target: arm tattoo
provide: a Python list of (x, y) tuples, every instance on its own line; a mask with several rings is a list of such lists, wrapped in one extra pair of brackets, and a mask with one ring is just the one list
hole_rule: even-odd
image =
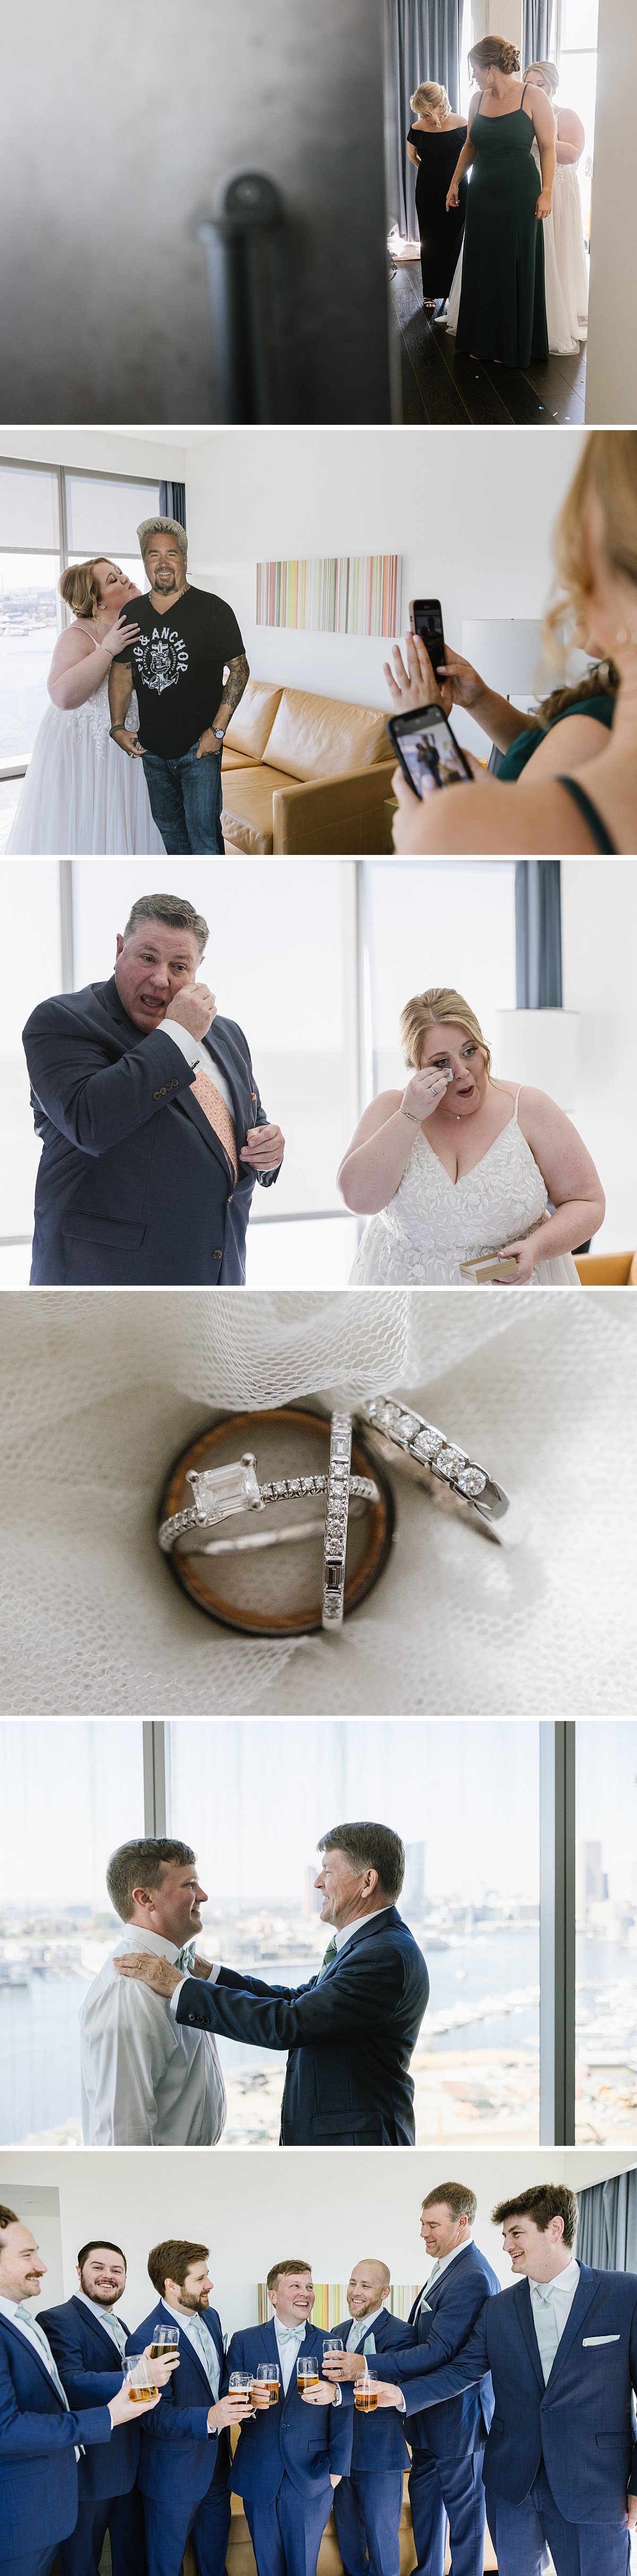
[(223, 703), (232, 713), (239, 703), (244, 692), (249, 675), (249, 666), (244, 652), (230, 660), (228, 678), (223, 691)]

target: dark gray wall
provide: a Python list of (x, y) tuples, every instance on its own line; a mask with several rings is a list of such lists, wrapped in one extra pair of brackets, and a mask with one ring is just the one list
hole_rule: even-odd
[(0, 418), (9, 421), (202, 421), (219, 416), (203, 255), (192, 233), (197, 216), (212, 209), (220, 179), (250, 165), (271, 174), (283, 193), (291, 225), (278, 257), (278, 416), (284, 420), (384, 420), (389, 415), (380, 0), (177, 0), (26, 0), (17, 10), (3, 13), (0, 59), (4, 103), (0, 219), (3, 244), (0, 298)]

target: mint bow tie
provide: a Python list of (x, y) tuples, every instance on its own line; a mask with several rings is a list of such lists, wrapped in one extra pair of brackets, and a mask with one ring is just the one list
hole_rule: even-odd
[(174, 1964), (176, 1971), (186, 1974), (192, 1971), (196, 1953), (196, 1943), (194, 1939), (185, 1944), (178, 1952)]

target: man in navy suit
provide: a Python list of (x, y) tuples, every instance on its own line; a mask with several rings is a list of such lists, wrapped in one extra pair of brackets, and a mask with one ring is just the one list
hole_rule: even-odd
[(578, 2213), (576, 2196), (566, 2185), (542, 2183), (497, 2205), (492, 2218), (502, 2226), (517, 2283), (486, 2302), (461, 2354), (439, 2367), (431, 2346), (407, 2348), (384, 2366), (389, 2387), (380, 2402), (404, 2403), (407, 2416), (451, 2396), (491, 2372), (495, 2406), (484, 2459), (487, 2517), (501, 2576), (541, 2576), (549, 2549), (557, 2576), (629, 2576), (631, 2532), (637, 2530), (637, 2450), (634, 2443), (634, 2399), (637, 2388), (637, 2275), (579, 2266), (573, 2253)]
[(207, 924), (189, 902), (160, 892), (134, 902), (125, 930), (117, 936), (115, 970), (111, 980), (46, 1000), (32, 1014), (23, 1032), (35, 1126), (43, 1149), (36, 1181), (32, 1285), (137, 1285), (244, 1284), (247, 1225), (255, 1180), (267, 1188), (276, 1180), (285, 1148), (281, 1130), (267, 1122), (254, 1077), (247, 1040), (237, 1024), (218, 1016), (214, 994), (196, 979), (208, 938)]
[(289, 2049), (282, 2108), (282, 2145), (414, 2145), (413, 2083), (408, 2070), (428, 2002), (429, 1982), (425, 1960), (395, 1906), (404, 1878), (405, 1854), (399, 1835), (376, 1823), (352, 1823), (333, 1828), (318, 1844), (324, 1859), (315, 1883), (324, 1895), (320, 1919), (333, 1928), (319, 1974), (298, 1989), (275, 1986), (196, 1957), (193, 1970), (185, 1978), (161, 1957), (118, 1958), (116, 1974), (142, 1981), (169, 2000), (177, 2025), (214, 2031), (235, 2040), (273, 2050)]
[[(114, 2311), (125, 2291), (127, 2266), (123, 2251), (108, 2239), (91, 2240), (79, 2250), (77, 2269), (80, 2290), (62, 2304), (39, 2312), (71, 2408), (108, 2401), (122, 2385), (128, 2329)], [(107, 2446), (92, 2446), (78, 2462), (79, 2505), (75, 2530), (58, 2548), (63, 2576), (97, 2576), (106, 2530), (110, 2539), (112, 2576), (139, 2576), (144, 2564), (143, 2514), (136, 2486), (141, 2433), (135, 2420), (113, 2434)]]
[[(444, 2405), (428, 2406), (408, 2422), (412, 2458), (409, 2492), (417, 2560), (414, 2576), (444, 2576), (447, 2523), (449, 2527), (453, 2576), (483, 2576), (486, 2515), (482, 2470), (485, 2443), (493, 2410), (491, 2379), (487, 2376)], [(435, 2258), (426, 2286), (413, 2306), (402, 2340), (421, 2349), (443, 2361), (462, 2350), (487, 2298), (499, 2291), (499, 2280), (471, 2236), (478, 2203), (470, 2188), (451, 2181), (431, 2189), (422, 2206), (421, 2231), (427, 2254)], [(362, 2365), (359, 2358), (325, 2365), (329, 2378), (333, 2367), (343, 2376), (354, 2377)]]
[(241, 2421), (246, 2402), (221, 2392), (224, 2375), (224, 2342), (219, 2314), (209, 2303), (213, 2285), (208, 2272), (208, 2249), (200, 2243), (168, 2239), (151, 2250), (148, 2260), (149, 2277), (158, 2295), (156, 2305), (128, 2341), (131, 2354), (153, 2341), (155, 2329), (177, 2325), (179, 2336), (179, 2366), (164, 2389), (153, 2423), (153, 2440), (142, 2437), (139, 2482), (143, 2499), (149, 2576), (180, 2576), (185, 2548), (190, 2538), (198, 2576), (223, 2576), (230, 2525), (230, 2425)]
[[(350, 2474), (342, 2479), (334, 2494), (334, 2517), (345, 2576), (400, 2576), (399, 2526), (402, 2508), (404, 2473), (410, 2462), (401, 2422), (395, 2410), (382, 2415), (354, 2412)], [(355, 2354), (373, 2370), (378, 2366), (371, 2357), (411, 2340), (409, 2324), (386, 2308), (391, 2278), (387, 2264), (368, 2258), (354, 2265), (347, 2290), (348, 2314), (333, 2330), (343, 2339), (345, 2354)]]
[(157, 2395), (134, 2406), (119, 2373), (119, 2393), (78, 2412), (70, 2409), (48, 2338), (38, 2319), (31, 2317), (28, 2303), (37, 2299), (46, 2269), (31, 2231), (7, 2207), (0, 2207), (0, 2576), (49, 2576), (57, 2552), (75, 2528), (78, 2510), (78, 2460), (81, 2448), (109, 2445), (114, 2426), (130, 2426), (159, 2403)]
[(228, 2350), (226, 2371), (257, 2371), (260, 2362), (278, 2365), (281, 2398), (264, 2412), (256, 2410), (242, 2425), (231, 2473), (231, 2490), (242, 2496), (259, 2576), (316, 2576), (318, 2552), (339, 2478), (348, 2471), (351, 2455), (353, 2408), (320, 2385), (313, 2397), (301, 2398), (297, 2383), (297, 2360), (315, 2355), (320, 2374), (325, 2336), (310, 2324), (315, 2297), (310, 2267), (299, 2259), (293, 2257), (272, 2267), (266, 2279), (272, 2316), (267, 2324), (234, 2333)]

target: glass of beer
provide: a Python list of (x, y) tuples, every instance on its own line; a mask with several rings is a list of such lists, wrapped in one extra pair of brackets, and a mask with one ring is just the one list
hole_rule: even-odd
[(323, 2352), (324, 2359), (329, 2354), (342, 2353), (344, 2348), (342, 2338), (337, 2336), (330, 2336), (324, 2341)]
[(252, 2373), (235, 2371), (230, 2374), (229, 2383), (229, 2394), (234, 2397), (241, 2397), (247, 2407), (252, 2399), (254, 2382)]
[(150, 2353), (152, 2359), (164, 2359), (179, 2352), (179, 2329), (175, 2323), (167, 2327), (154, 2327)]
[(368, 2412), (376, 2410), (378, 2406), (378, 2375), (369, 2372), (366, 2366), (364, 2373), (356, 2378), (354, 2382), (354, 2402), (356, 2410)]
[(127, 2370), (126, 2381), (132, 2402), (142, 2404), (150, 2398), (157, 2396), (157, 2389), (150, 2379), (146, 2360), (142, 2358), (131, 2363)]
[(256, 2378), (253, 2382), (252, 2396), (255, 2407), (260, 2410), (264, 2410), (277, 2403), (279, 2398), (279, 2369), (277, 2364), (260, 2364), (258, 2368)]
[(301, 2396), (319, 2385), (319, 2378), (318, 2355), (304, 2356), (300, 2354), (297, 2357), (297, 2388)]

